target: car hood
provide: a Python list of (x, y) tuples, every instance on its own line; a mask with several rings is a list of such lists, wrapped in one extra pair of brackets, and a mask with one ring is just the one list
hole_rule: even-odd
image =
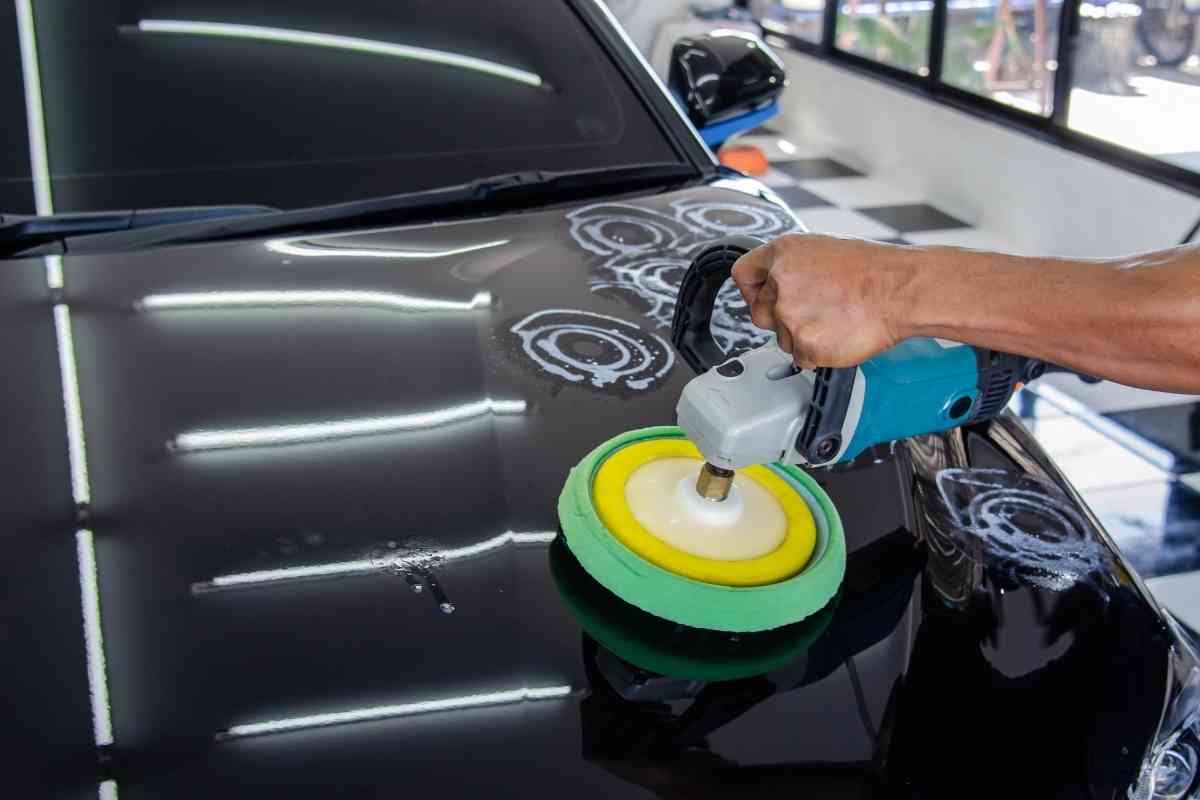
[[(768, 191), (731, 179), (671, 193), (419, 227), (11, 262), (2, 276), (7, 374), (9, 589), (11, 676), (28, 694), (14, 699), (30, 771), (78, 789), (115, 779), (123, 796), (375, 794), (389, 789), (450, 795), (571, 793), (577, 796), (737, 796), (817, 790), (823, 795), (1013, 792), (1037, 780), (1048, 796), (1117, 796), (1132, 779), (1161, 711), (1169, 635), (1160, 616), (1070, 487), (1014, 419), (870, 451), (851, 464), (813, 472), (842, 514), (850, 557), (841, 594), (816, 618), (773, 634), (737, 637), (691, 631), (643, 616), (595, 586), (557, 539), (556, 499), (569, 469), (597, 444), (629, 429), (674, 422), (674, 405), (690, 374), (668, 344), (674, 290), (695, 248), (727, 232), (777, 236), (796, 222)], [(735, 292), (720, 300), (713, 331), (727, 348), (760, 343)]]

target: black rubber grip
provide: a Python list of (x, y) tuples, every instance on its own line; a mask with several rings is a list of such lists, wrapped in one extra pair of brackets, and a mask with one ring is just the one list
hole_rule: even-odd
[(817, 368), (815, 377), (813, 395), (804, 424), (796, 443), (796, 448), (809, 464), (818, 465), (831, 461), (842, 449), (843, 427), (848, 410), (857, 371), (856, 367), (841, 368)]
[(727, 356), (717, 344), (711, 333), (710, 325), (714, 306), (719, 292), (730, 276), (733, 265), (742, 255), (763, 244), (763, 240), (750, 236), (739, 235), (726, 237), (700, 250), (686, 272), (679, 290), (672, 325), (672, 342), (684, 361), (698, 374), (726, 360)]

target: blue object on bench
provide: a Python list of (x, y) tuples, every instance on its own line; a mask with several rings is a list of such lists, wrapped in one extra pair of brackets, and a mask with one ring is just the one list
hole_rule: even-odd
[(752, 129), (756, 127), (777, 114), (779, 109), (777, 100), (762, 108), (745, 114), (700, 128), (699, 132), (704, 142), (715, 151), (722, 144), (736, 134)]

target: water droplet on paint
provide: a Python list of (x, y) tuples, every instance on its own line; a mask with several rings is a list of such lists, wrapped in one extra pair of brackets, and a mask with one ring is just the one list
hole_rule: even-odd
[(450, 614), (454, 612), (456, 608), (454, 604), (450, 602), (442, 602), (439, 607), (444, 614)]

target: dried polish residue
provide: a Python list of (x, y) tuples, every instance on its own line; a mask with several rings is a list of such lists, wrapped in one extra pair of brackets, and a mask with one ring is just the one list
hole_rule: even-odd
[(675, 362), (674, 351), (664, 339), (619, 318), (582, 310), (548, 309), (530, 314), (512, 326), (509, 331), (519, 338), (525, 354), (543, 371), (572, 383), (586, 384), (599, 390), (610, 386), (636, 391), (645, 390), (670, 371)]
[[(571, 236), (582, 249), (605, 258), (594, 266), (590, 289), (599, 294), (613, 293), (637, 301), (646, 317), (658, 328), (670, 328), (676, 297), (693, 254), (701, 247), (725, 235), (740, 234), (770, 239), (796, 229), (796, 221), (784, 210), (764, 204), (678, 200), (665, 212), (629, 203), (595, 203), (569, 213)], [(769, 334), (752, 326), (749, 310), (735, 286), (729, 282), (719, 294), (713, 311), (711, 329), (714, 337), (725, 352), (761, 345)]]
[(937, 471), (936, 482), (950, 523), (948, 532), (965, 545), (978, 543), (990, 564), (1010, 573), (1024, 583), (1055, 591), (1063, 591), (1081, 583), (1094, 583), (1109, 572), (1111, 565), (1107, 548), (1090, 532), (1090, 527), (1069, 498), (1056, 487), (1026, 475), (995, 469), (950, 468)]
[(419, 594), (427, 589), (435, 602), (443, 613), (450, 614), (456, 610), (454, 603), (449, 600), (436, 576), (434, 569), (446, 562), (434, 543), (413, 540), (405, 543), (402, 549), (396, 542), (389, 542), (387, 548), (371, 555), (371, 561), (376, 568), (405, 578), (413, 592)]
[[(591, 268), (590, 292), (632, 301), (656, 329), (670, 329), (676, 298), (691, 257), (699, 247), (725, 235), (741, 234), (770, 238), (795, 229), (797, 223), (786, 210), (765, 204), (678, 200), (665, 212), (629, 203), (601, 202), (582, 207), (569, 213), (570, 235), (580, 248), (599, 257)], [(521, 350), (539, 371), (570, 383), (595, 389), (637, 393), (651, 388), (672, 369), (676, 360), (672, 346), (661, 336), (619, 318), (590, 311), (560, 308), (539, 310), (513, 323), (507, 331), (518, 339)], [(730, 282), (720, 291), (712, 313), (711, 330), (718, 344), (727, 352), (764, 344), (769, 334), (752, 326), (749, 310), (736, 286)]]

